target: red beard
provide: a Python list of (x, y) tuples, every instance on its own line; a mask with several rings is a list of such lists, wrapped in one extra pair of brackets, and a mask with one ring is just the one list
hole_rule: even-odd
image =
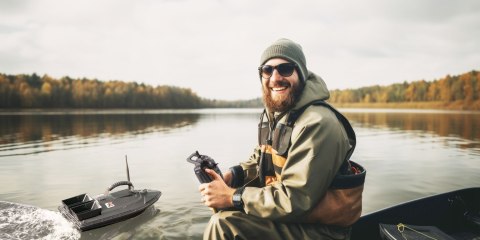
[(298, 84), (300, 85), (291, 86), (290, 92), (285, 96), (280, 99), (273, 99), (272, 97), (270, 88), (267, 86), (262, 85), (263, 96), (263, 100), (266, 106), (270, 111), (277, 112), (283, 112), (289, 110), (289, 109), (294, 107), (294, 106), (298, 100), (302, 92), (304, 87), (303, 83)]

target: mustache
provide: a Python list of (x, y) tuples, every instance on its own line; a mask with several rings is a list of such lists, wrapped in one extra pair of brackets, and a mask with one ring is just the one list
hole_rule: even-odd
[(275, 83), (269, 85), (268, 87), (270, 88), (281, 87), (289, 87), (292, 85), (287, 81), (278, 81), (274, 82)]

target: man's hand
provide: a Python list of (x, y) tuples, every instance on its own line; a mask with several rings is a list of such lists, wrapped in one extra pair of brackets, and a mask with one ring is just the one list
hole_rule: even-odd
[[(233, 207), (233, 203), (232, 199), (235, 189), (228, 187), (222, 178), (214, 171), (210, 169), (204, 169), (213, 179), (213, 181), (209, 183), (204, 183), (199, 186), (199, 190), (202, 196), (202, 200), (206, 206), (219, 209), (224, 208)], [(230, 176), (231, 179), (231, 173)]]

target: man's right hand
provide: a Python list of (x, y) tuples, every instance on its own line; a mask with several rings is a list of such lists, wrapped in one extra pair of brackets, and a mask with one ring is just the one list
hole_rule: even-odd
[(222, 177), (213, 170), (209, 169), (204, 170), (212, 177), (212, 181), (208, 183), (204, 183), (199, 186), (199, 190), (202, 196), (202, 200), (206, 206), (211, 207), (216, 209), (220, 209), (233, 207), (233, 195), (236, 190), (230, 187), (223, 181), (222, 182)]

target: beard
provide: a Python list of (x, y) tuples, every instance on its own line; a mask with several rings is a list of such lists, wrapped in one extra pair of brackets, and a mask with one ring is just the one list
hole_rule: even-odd
[(300, 97), (304, 87), (304, 83), (301, 82), (297, 85), (291, 85), (290, 92), (284, 96), (280, 97), (282, 98), (274, 99), (272, 97), (270, 87), (262, 85), (263, 96), (263, 100), (266, 106), (270, 111), (277, 112), (283, 112), (288, 110), (294, 107), (294, 106)]

